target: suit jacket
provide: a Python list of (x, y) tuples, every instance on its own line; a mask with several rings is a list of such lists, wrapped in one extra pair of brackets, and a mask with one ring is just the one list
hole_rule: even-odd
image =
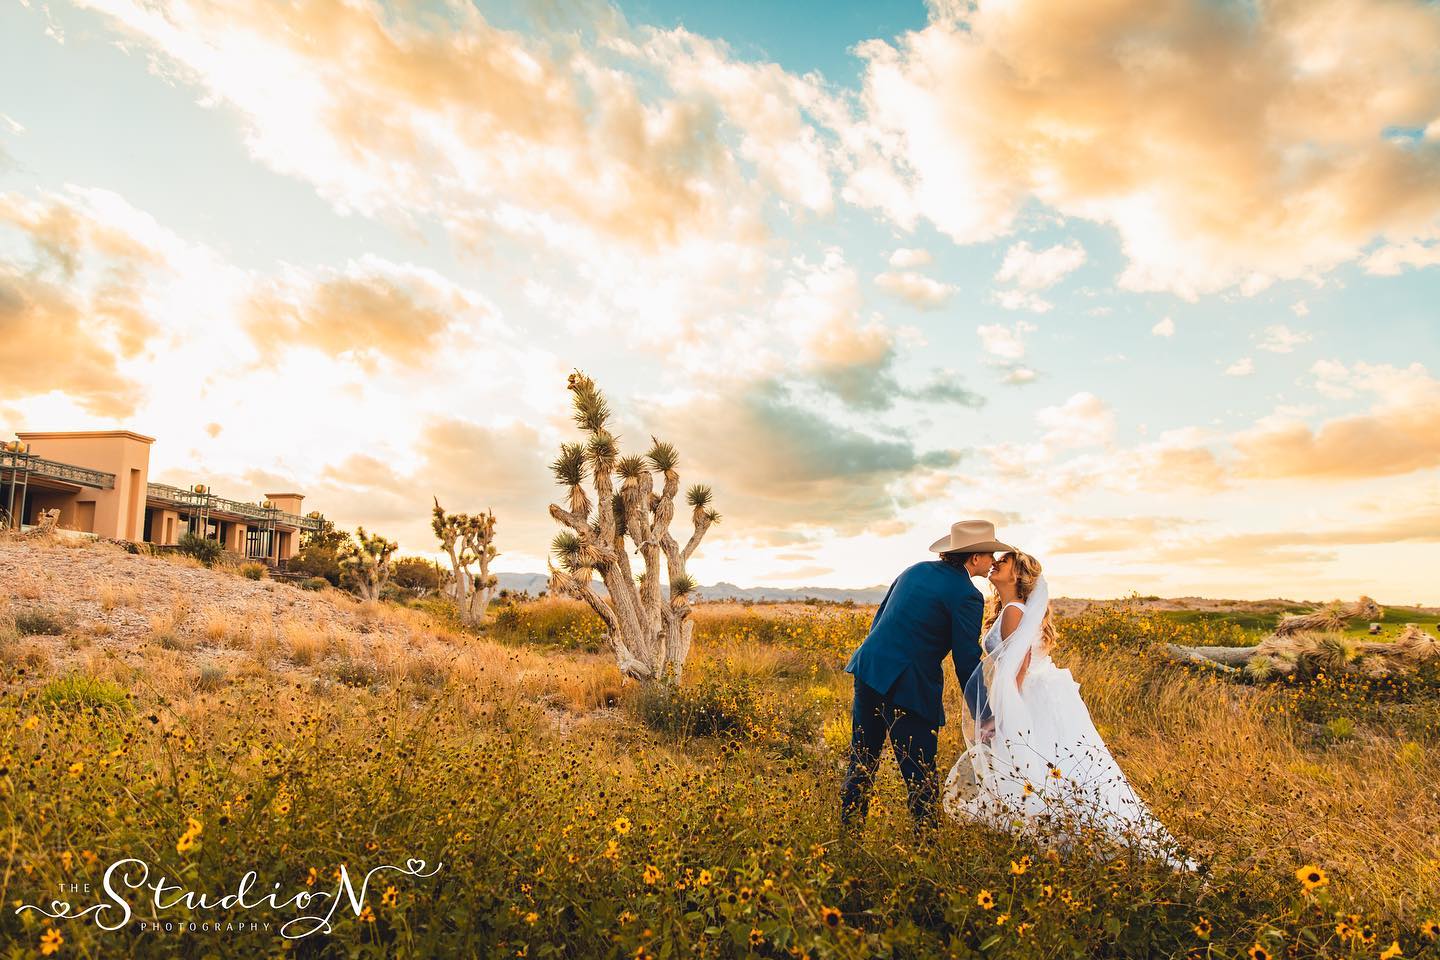
[[(918, 562), (905, 570), (893, 581), (873, 620), (868, 635), (844, 669), (885, 696), (888, 701), (940, 725), (944, 724), (942, 663), (946, 655), (952, 656), (961, 688), (982, 659), (979, 641), (985, 600), (965, 572), (940, 560)], [(969, 704), (976, 717), (987, 711), (982, 692), (977, 695), (983, 702)]]

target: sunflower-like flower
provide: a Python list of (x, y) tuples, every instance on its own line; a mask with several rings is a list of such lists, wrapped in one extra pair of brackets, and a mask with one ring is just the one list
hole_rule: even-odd
[(826, 906), (821, 909), (821, 919), (827, 927), (834, 928), (838, 928), (843, 922), (843, 916), (839, 910), (833, 907)]
[(1208, 918), (1203, 916), (1191, 927), (1197, 936), (1203, 939), (1208, 939), (1213, 929), (1211, 922)]
[(1297, 869), (1295, 875), (1297, 879), (1308, 892), (1325, 886), (1330, 882), (1322, 869), (1314, 865), (1307, 864)]
[(995, 898), (988, 889), (982, 889), (977, 896), (976, 902), (982, 909), (989, 910), (995, 906)]
[(1247, 956), (1252, 960), (1271, 960), (1271, 956), (1267, 950), (1257, 943), (1254, 943), (1247, 951)]

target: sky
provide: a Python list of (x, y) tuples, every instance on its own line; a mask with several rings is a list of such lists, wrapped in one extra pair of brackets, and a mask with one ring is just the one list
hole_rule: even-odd
[(562, 442), (576, 440), (565, 376), (582, 368), (611, 398), (622, 449), (643, 452), (653, 435), (678, 446), (682, 483), (709, 483), (721, 516), (689, 566), (701, 583), (853, 587), (887, 583), (959, 519), (992, 519), (1004, 540), (1038, 556), (1057, 594), (1379, 599), (1389, 604), (1440, 603), (1434, 570), (1440, 512), (1440, 5), (1413, 0), (1112, 0), (934, 0), (930, 3), (378, 2), (371, 0), (19, 0), (0, 12), (0, 432), (129, 428), (153, 437), (152, 480), (210, 485), (236, 500), (294, 488), (340, 526), (382, 531), (414, 555), (434, 552), (429, 505), (497, 513), (498, 570), (542, 572), (556, 527), (546, 508), (563, 495), (548, 469)]

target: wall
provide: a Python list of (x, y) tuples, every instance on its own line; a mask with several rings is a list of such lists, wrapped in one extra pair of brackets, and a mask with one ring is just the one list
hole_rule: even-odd
[(93, 502), (94, 518), (92, 533), (109, 538), (135, 540), (140, 537), (148, 476), (149, 451), (154, 439), (128, 431), (92, 431), (88, 432), (20, 432), (15, 435), (22, 441), (30, 444), (30, 453), (44, 458), (115, 474), (115, 488), (110, 490), (86, 489), (80, 496), (81, 502)]

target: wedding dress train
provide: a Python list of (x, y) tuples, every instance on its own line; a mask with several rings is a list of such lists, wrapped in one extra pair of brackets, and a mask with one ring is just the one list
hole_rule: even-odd
[[(993, 737), (981, 738), (972, 717), (964, 724), (968, 747), (948, 773), (943, 793), (943, 808), (954, 817), (979, 821), (1003, 830), (1020, 828), (1068, 847), (1084, 830), (1095, 830), (1186, 870), (1196, 870), (1198, 863), (1178, 853), (1178, 844), (1134, 791), (1099, 734), (1069, 670), (1056, 667), (1042, 644), (1042, 624), (1048, 605), (1048, 588), (1042, 576), (1024, 606), (1021, 622), (1007, 638), (1001, 639), (1001, 615), (983, 638), (984, 658), (966, 685), (966, 703), (982, 703), (981, 718), (994, 723)], [(1029, 653), (1022, 684), (1016, 681)]]

